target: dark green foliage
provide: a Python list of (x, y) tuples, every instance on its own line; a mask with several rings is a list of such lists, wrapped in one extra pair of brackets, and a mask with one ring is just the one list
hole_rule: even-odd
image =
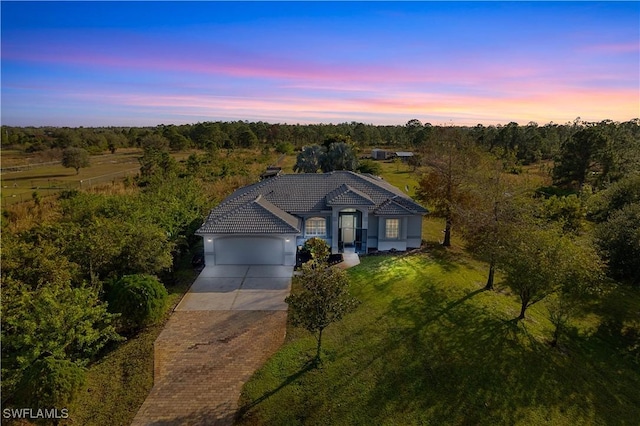
[(38, 228), (29, 234), (18, 236), (3, 232), (2, 241), (2, 275), (3, 281), (9, 279), (19, 282), (27, 289), (34, 290), (50, 284), (63, 285), (70, 282), (77, 284), (81, 283), (81, 267), (62, 254), (63, 250), (52, 239), (48, 229)]
[(521, 308), (518, 319), (524, 319), (527, 308), (553, 294), (560, 292), (570, 294), (575, 287), (588, 287), (600, 281), (602, 267), (600, 259), (595, 250), (588, 244), (571, 239), (556, 229), (541, 229), (531, 224), (512, 230), (510, 239), (501, 250), (499, 266), (505, 273), (504, 283), (520, 296)]
[(349, 282), (345, 271), (335, 267), (328, 267), (323, 262), (309, 261), (302, 266), (302, 273), (297, 279), (301, 286), (301, 290), (295, 292), (284, 300), (289, 306), (289, 317), (292, 324), (303, 328), (316, 335), (317, 343), (315, 362), (320, 362), (321, 354), (322, 335), (325, 328), (333, 323), (340, 321), (342, 317), (356, 308), (358, 301), (349, 294), (348, 286)]
[[(179, 225), (171, 224), (177, 228), (163, 229), (165, 215), (171, 215), (172, 220), (181, 220), (176, 211), (162, 201), (146, 194), (138, 197), (114, 196), (81, 193), (76, 196), (61, 202), (63, 214), (59, 222), (42, 228), (43, 237), (55, 241), (62, 252), (82, 269), (84, 278), (95, 284), (96, 279), (101, 279), (128, 274), (142, 273), (157, 274), (170, 267), (172, 263), (172, 252), (175, 244), (172, 238), (175, 232), (179, 233)], [(183, 208), (188, 209), (193, 207), (187, 204)], [(167, 193), (163, 197), (170, 198)]]
[(239, 133), (237, 138), (238, 142), (238, 146), (245, 148), (251, 148), (255, 146), (258, 142), (258, 138), (253, 131), (249, 129), (245, 129)]
[[(325, 141), (325, 146), (313, 145), (305, 148), (298, 154), (296, 163), (294, 166), (294, 172), (311, 173), (316, 173), (320, 168), (324, 173), (338, 170), (346, 170), (355, 171), (358, 165), (358, 161), (354, 151), (350, 144), (338, 140), (346, 138), (338, 135), (334, 135)], [(327, 141), (331, 143), (326, 146)]]
[(327, 151), (320, 159), (320, 167), (324, 173), (339, 170), (355, 171), (358, 165), (358, 161), (352, 146), (344, 142), (335, 142), (330, 145)]
[[(414, 146), (418, 148), (428, 146), (437, 140), (437, 134), (444, 128), (414, 119), (403, 125), (391, 125), (379, 126), (355, 122), (328, 124), (291, 125), (241, 121), (223, 122), (208, 122), (182, 125), (158, 126), (151, 128), (31, 128), (22, 128), (2, 126), (3, 145), (34, 152), (53, 148), (82, 147), (96, 153), (107, 149), (114, 151), (121, 147), (142, 145), (142, 140), (148, 135), (161, 135), (168, 140), (168, 146), (173, 150), (181, 150), (193, 146), (205, 150), (260, 145), (274, 146), (280, 143), (291, 143), (296, 146), (323, 145), (327, 148), (334, 142), (351, 143), (351, 139), (360, 146), (382, 144), (401, 147)], [(482, 147), (498, 155), (512, 158), (520, 164), (529, 164), (537, 161), (552, 159), (575, 132), (585, 125), (600, 127), (610, 143), (602, 151), (602, 163), (607, 179), (614, 181), (627, 173), (640, 167), (640, 122), (636, 119), (627, 122), (619, 123), (606, 120), (599, 123), (582, 123), (578, 120), (562, 125), (551, 123), (541, 126), (532, 121), (523, 127), (514, 122), (505, 125), (465, 127), (458, 128), (472, 138)]]
[(556, 161), (553, 173), (554, 177), (554, 183), (561, 185), (570, 185), (575, 184), (579, 189), (586, 182), (590, 173), (601, 173), (602, 171), (597, 162), (599, 160), (598, 153), (607, 145), (607, 138), (599, 128), (595, 127), (588, 127), (578, 130), (562, 147), (558, 158)]
[(445, 227), (442, 245), (446, 247), (451, 246), (451, 234), (454, 223), (458, 221), (460, 212), (464, 211), (473, 199), (469, 188), (474, 181), (473, 171), (477, 168), (480, 161), (480, 156), (468, 142), (461, 135), (456, 129), (448, 129), (439, 136), (440, 142), (432, 147), (425, 157), (425, 162), (429, 167), (421, 177), (416, 195), (420, 200), (425, 202), (434, 216), (445, 218)]
[(157, 151), (164, 151), (168, 150), (169, 146), (169, 140), (163, 136), (159, 134), (155, 133), (151, 133), (141, 139), (141, 147), (146, 151), (154, 150)]
[(544, 217), (550, 220), (560, 223), (563, 228), (567, 231), (571, 231), (576, 232), (582, 230), (585, 211), (582, 201), (575, 194), (563, 197), (552, 196), (548, 199), (544, 201), (542, 208)]
[(330, 248), (327, 242), (320, 238), (315, 237), (307, 240), (303, 245), (303, 249), (309, 252), (312, 259), (317, 262), (326, 262), (329, 256), (330, 252)]
[(596, 229), (596, 240), (603, 252), (608, 266), (609, 275), (613, 278), (630, 284), (634, 286), (640, 286), (640, 203), (635, 202), (611, 213), (607, 221), (600, 224)]
[(14, 405), (38, 408), (60, 408), (67, 407), (76, 396), (85, 383), (85, 369), (74, 362), (64, 359), (57, 359), (52, 356), (47, 356), (33, 362), (27, 369), (18, 387), (19, 391), (13, 401)]
[(184, 135), (180, 133), (177, 127), (172, 125), (165, 128), (163, 134), (163, 135), (168, 141), (169, 148), (173, 151), (181, 151), (189, 148), (192, 142)]
[(197, 175), (201, 168), (203, 161), (203, 159), (195, 153), (192, 153), (187, 159), (186, 163), (186, 167), (189, 174), (193, 175)]
[(610, 184), (626, 176), (640, 171), (640, 127), (637, 121), (633, 121), (625, 123), (616, 123), (606, 120), (599, 123), (583, 123), (575, 128), (575, 133), (563, 143), (555, 164), (553, 175), (555, 184), (581, 188), (586, 182), (597, 189), (604, 189)]
[(588, 218), (596, 222), (602, 222), (607, 220), (610, 214), (625, 207), (630, 204), (636, 203), (640, 203), (640, 174), (635, 174), (626, 177), (615, 183), (606, 189), (595, 194), (589, 199), (588, 206)]
[(75, 147), (71, 147), (64, 150), (62, 154), (62, 165), (67, 168), (72, 168), (76, 170), (76, 174), (79, 174), (79, 169), (81, 168), (88, 167), (90, 164), (89, 154), (85, 149)]
[(576, 191), (572, 189), (559, 187), (555, 186), (546, 186), (538, 188), (535, 192), (537, 196), (548, 198), (552, 196), (563, 197), (571, 195), (576, 193)]
[(345, 144), (350, 145), (352, 141), (350, 137), (344, 134), (334, 133), (335, 134), (330, 134), (325, 137), (323, 141), (322, 146), (328, 151), (332, 144), (341, 143)]
[(361, 173), (367, 173), (378, 176), (382, 174), (382, 168), (380, 164), (372, 160), (360, 160), (357, 169), (357, 171)]
[(294, 149), (294, 147), (291, 143), (285, 142), (281, 142), (276, 145), (276, 152), (277, 152), (281, 154), (289, 154), (293, 153)]
[(320, 169), (320, 165), (321, 159), (324, 155), (324, 150), (322, 146), (317, 145), (313, 145), (308, 147), (303, 148), (301, 152), (297, 155), (296, 163), (293, 168), (294, 171), (300, 173), (316, 173)]
[(514, 196), (514, 187), (503, 179), (500, 163), (496, 161), (488, 161), (484, 173), (480, 172), (484, 167), (479, 167), (478, 173), (473, 177), (473, 184), (470, 189), (470, 196), (471, 202), (465, 202), (459, 215), (467, 250), (480, 259), (488, 263), (489, 270), (485, 290), (493, 290), (495, 271), (500, 259), (500, 252), (503, 246), (510, 241), (512, 230), (521, 226), (526, 219), (529, 208), (528, 198), (521, 194)]
[(107, 312), (107, 306), (100, 301), (96, 290), (85, 287), (73, 288), (69, 283), (53, 282), (42, 282), (37, 288), (31, 289), (23, 283), (10, 277), (3, 277), (2, 330), (2, 382), (3, 394), (10, 396), (16, 391), (24, 373), (35, 361), (50, 355), (60, 360), (67, 360), (71, 362), (86, 363), (96, 355), (108, 342), (120, 340), (112, 323), (114, 315)]
[(164, 286), (153, 276), (139, 274), (141, 275), (129, 275), (113, 281), (108, 285), (107, 294), (107, 299), (110, 311), (121, 314), (120, 320), (125, 329), (138, 329), (155, 323), (164, 315), (168, 294)]
[(143, 156), (139, 158), (140, 166), (139, 186), (146, 186), (166, 179), (177, 172), (177, 163), (169, 153), (169, 141), (161, 135), (151, 134), (142, 139)]
[(406, 135), (406, 139), (408, 143), (414, 146), (418, 146), (427, 142), (431, 134), (432, 128), (430, 125), (424, 126), (420, 120), (416, 119), (411, 119), (405, 124), (404, 129)]

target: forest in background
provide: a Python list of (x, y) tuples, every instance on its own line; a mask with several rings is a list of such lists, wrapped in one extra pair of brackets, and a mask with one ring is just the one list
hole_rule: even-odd
[[(51, 149), (60, 150), (70, 147), (84, 148), (93, 154), (129, 147), (141, 147), (142, 139), (151, 134), (159, 135), (167, 139), (171, 150), (178, 151), (193, 148), (204, 150), (219, 149), (275, 147), (279, 144), (281, 150), (293, 149), (308, 145), (321, 144), (331, 135), (340, 135), (348, 137), (356, 147), (420, 147), (428, 143), (443, 126), (424, 123), (417, 119), (411, 119), (404, 125), (374, 125), (355, 122), (335, 124), (272, 124), (264, 122), (237, 121), (233, 122), (208, 122), (180, 125), (161, 125), (154, 127), (116, 127), (98, 128), (16, 127), (2, 126), (1, 140), (3, 149), (18, 149), (30, 153), (40, 153)], [(586, 128), (597, 128), (613, 145), (606, 148), (610, 150), (624, 150), (638, 147), (634, 144), (640, 137), (639, 118), (620, 123), (608, 120), (598, 122), (584, 122), (578, 118), (572, 122), (563, 124), (550, 123), (542, 125), (532, 122), (523, 126), (513, 122), (504, 125), (490, 126), (456, 127), (489, 151), (502, 150), (507, 154), (513, 155), (516, 162), (527, 165), (542, 160), (553, 159), (577, 131)]]

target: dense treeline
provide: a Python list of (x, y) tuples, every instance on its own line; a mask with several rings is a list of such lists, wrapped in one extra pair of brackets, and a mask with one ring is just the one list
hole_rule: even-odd
[[(73, 146), (87, 149), (93, 153), (127, 147), (141, 147), (145, 137), (154, 134), (166, 138), (172, 150), (224, 148), (249, 148), (282, 144), (291, 144), (296, 147), (316, 144), (321, 145), (329, 136), (338, 134), (347, 137), (357, 146), (379, 146), (418, 147), (430, 141), (441, 127), (411, 119), (404, 125), (374, 125), (355, 122), (335, 124), (272, 124), (264, 122), (209, 122), (181, 125), (160, 125), (155, 127), (131, 128), (116, 127), (100, 128), (34, 128), (2, 127), (2, 145), (34, 152), (50, 149), (63, 149)], [(528, 164), (541, 160), (554, 158), (576, 133), (587, 128), (596, 128), (608, 140), (636, 140), (640, 139), (639, 120), (635, 119), (623, 123), (607, 120), (597, 123), (587, 123), (577, 119), (573, 122), (562, 124), (549, 123), (542, 126), (532, 122), (522, 126), (512, 122), (505, 125), (487, 126), (457, 127), (490, 152), (501, 152), (505, 155), (513, 155), (520, 164)], [(616, 147), (608, 146), (609, 152)], [(592, 144), (599, 144), (595, 139)]]

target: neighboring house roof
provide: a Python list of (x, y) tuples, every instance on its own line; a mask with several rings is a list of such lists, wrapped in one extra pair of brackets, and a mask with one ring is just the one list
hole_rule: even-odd
[(223, 214), (214, 217), (210, 214), (208, 219), (203, 225), (198, 232), (203, 233), (221, 234), (232, 233), (259, 234), (286, 233), (295, 234), (300, 233), (300, 219), (293, 216), (280, 209), (265, 199), (262, 195), (258, 195), (255, 199)]
[[(298, 233), (300, 228), (299, 219), (291, 215), (303, 215), (316, 214), (330, 211), (333, 206), (361, 206), (376, 214), (389, 215), (425, 214), (426, 210), (398, 189), (382, 179), (368, 174), (360, 174), (348, 171), (337, 171), (322, 174), (282, 174), (245, 187), (239, 188), (211, 211), (205, 222), (198, 231), (199, 234), (220, 233)], [(389, 200), (393, 200), (392, 205), (387, 205)]]
[(414, 153), (412, 152), (395, 152), (396, 156), (401, 157), (410, 157), (414, 156)]

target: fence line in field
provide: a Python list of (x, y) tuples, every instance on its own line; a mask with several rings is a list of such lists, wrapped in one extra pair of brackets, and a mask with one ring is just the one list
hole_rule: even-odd
[[(1, 206), (5, 207), (12, 204), (24, 202), (32, 199), (34, 192), (38, 192), (40, 198), (55, 195), (59, 192), (64, 190), (79, 189), (90, 189), (95, 185), (122, 178), (123, 179), (139, 172), (139, 167), (116, 172), (76, 181), (64, 181), (47, 178), (24, 180), (19, 181), (23, 184), (29, 181), (30, 185), (26, 191), (16, 194), (8, 195), (2, 194)], [(17, 185), (18, 180), (2, 180), (2, 186), (4, 189), (13, 188), (21, 188)], [(47, 191), (42, 194), (38, 191)]]
[(0, 173), (13, 172), (28, 170), (35, 168), (43, 167), (51, 165), (61, 164), (60, 160), (55, 161), (38, 163), (31, 163), (23, 165), (8, 166), (0, 168)]

